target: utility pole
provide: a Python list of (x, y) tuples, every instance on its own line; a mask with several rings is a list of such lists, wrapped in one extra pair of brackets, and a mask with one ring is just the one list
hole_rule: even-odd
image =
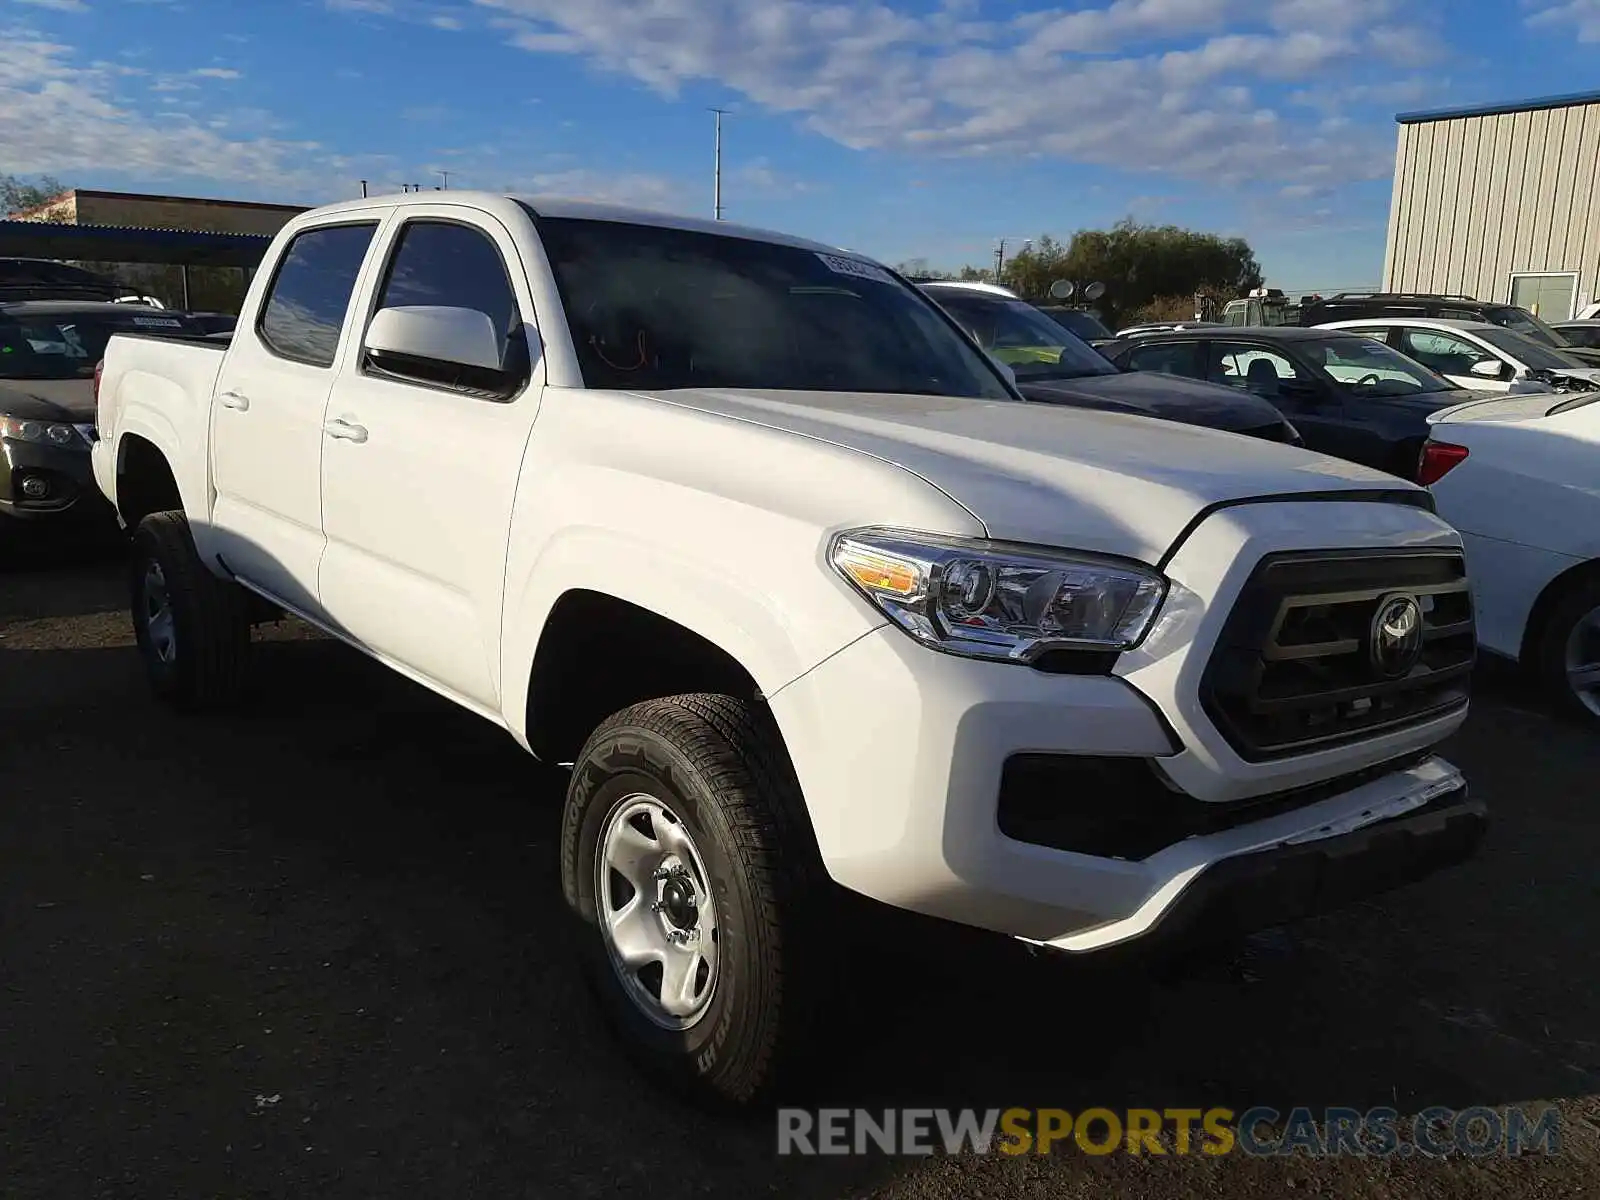
[(368, 197), (368, 180), (361, 180), (360, 183), (362, 199)]
[[(1012, 239), (1002, 236), (998, 241), (995, 253), (995, 284), (1000, 285), (1005, 258), (1005, 250), (1007, 241)], [(1024, 251), (1031, 248), (1032, 238), (1023, 240), (1023, 247)]]
[(722, 176), (721, 164), (722, 156), (722, 118), (726, 110), (714, 107), (709, 110), (715, 114), (714, 171), (714, 219), (718, 221), (722, 220), (721, 180)]
[(448, 190), (448, 180), (450, 172), (447, 170), (440, 170), (436, 172), (441, 178), (441, 186), (440, 190)]

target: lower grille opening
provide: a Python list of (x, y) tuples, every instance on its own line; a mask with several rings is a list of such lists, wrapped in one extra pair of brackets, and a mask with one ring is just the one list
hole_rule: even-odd
[(1313, 785), (1229, 803), (1204, 802), (1170, 788), (1156, 772), (1152, 759), (1054, 754), (1016, 754), (1007, 759), (1002, 770), (997, 817), (1000, 832), (1015, 841), (1103, 858), (1139, 861), (1185, 839), (1226, 830), (1305, 807), (1394, 772), (1408, 769), (1427, 759), (1432, 751), (1420, 751)]

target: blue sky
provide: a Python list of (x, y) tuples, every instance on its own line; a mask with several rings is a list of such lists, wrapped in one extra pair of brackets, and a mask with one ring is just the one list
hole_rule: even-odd
[(0, 0), (0, 172), (54, 174), (70, 185), (310, 203), (413, 183), (487, 188), (586, 195), (709, 214), (713, 104), (725, 108), (724, 215), (856, 248), (890, 261), (923, 256), (939, 267), (989, 261), (996, 240), (1103, 226), (1125, 215), (1248, 237), (1273, 283), (1292, 289), (1377, 283), (1393, 166), (1396, 111), (1600, 88), (1600, 0), (273, 0)]

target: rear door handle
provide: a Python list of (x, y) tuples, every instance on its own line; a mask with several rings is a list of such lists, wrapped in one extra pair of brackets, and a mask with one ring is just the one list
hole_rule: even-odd
[(248, 397), (238, 391), (231, 390), (222, 392), (218, 398), (223, 407), (239, 411), (247, 411), (250, 403)]
[(359, 443), (364, 443), (368, 437), (368, 430), (363, 426), (339, 419), (331, 419), (324, 424), (324, 433), (331, 438)]

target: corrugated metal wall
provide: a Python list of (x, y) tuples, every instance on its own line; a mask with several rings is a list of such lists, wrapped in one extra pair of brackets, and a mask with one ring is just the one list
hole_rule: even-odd
[(1578, 272), (1578, 306), (1600, 300), (1600, 102), (1545, 110), (1400, 124), (1385, 264), (1385, 287), (1391, 290), (1464, 294), (1484, 300), (1509, 301), (1512, 272)]

